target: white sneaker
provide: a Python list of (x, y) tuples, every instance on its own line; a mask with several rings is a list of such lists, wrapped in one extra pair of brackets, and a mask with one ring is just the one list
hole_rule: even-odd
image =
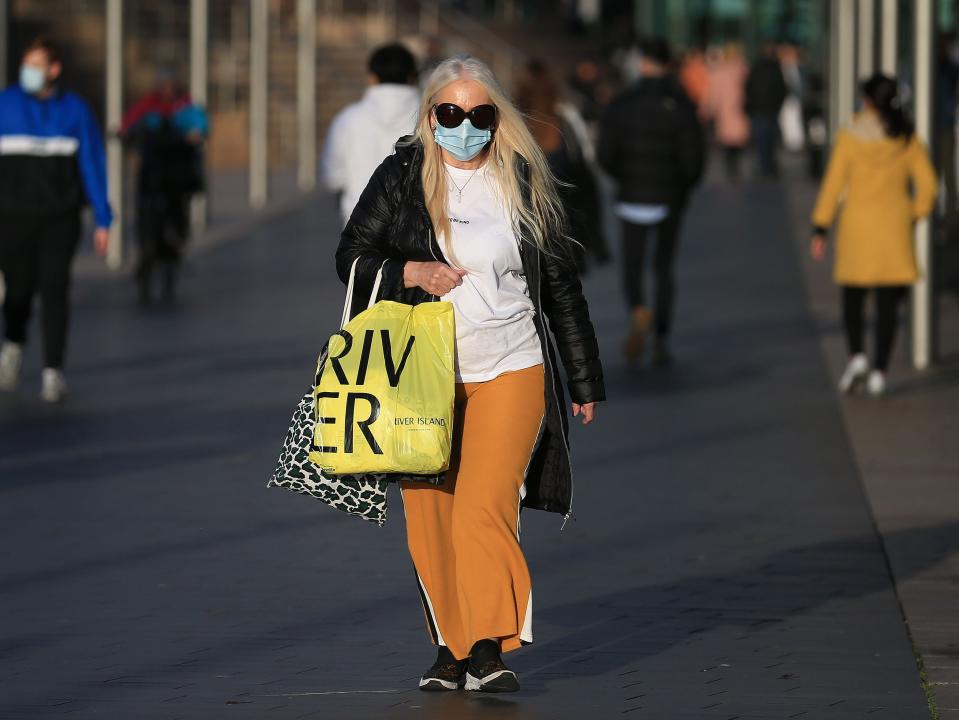
[(885, 393), (886, 387), (885, 375), (880, 370), (874, 370), (868, 375), (867, 386), (867, 390), (870, 395), (874, 397), (880, 397)]
[(867, 358), (863, 353), (851, 356), (841, 377), (838, 386), (841, 393), (848, 394), (854, 392), (866, 378), (869, 371), (869, 363)]
[(52, 403), (57, 403), (62, 401), (65, 397), (67, 393), (67, 385), (63, 373), (59, 370), (51, 368), (44, 368), (42, 375), (42, 382), (41, 397), (45, 402)]
[(13, 390), (18, 385), (22, 363), (23, 349), (21, 345), (6, 340), (0, 348), (0, 390)]

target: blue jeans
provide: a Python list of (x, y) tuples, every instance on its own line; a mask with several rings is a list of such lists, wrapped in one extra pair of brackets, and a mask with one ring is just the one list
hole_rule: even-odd
[(756, 150), (761, 173), (766, 176), (774, 176), (778, 173), (777, 152), (778, 130), (778, 117), (767, 115), (754, 115), (751, 119), (753, 140)]

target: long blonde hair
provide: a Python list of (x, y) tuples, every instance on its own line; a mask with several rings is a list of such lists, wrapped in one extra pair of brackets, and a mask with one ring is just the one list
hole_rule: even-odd
[[(478, 59), (467, 56), (457, 56), (441, 62), (431, 74), (422, 95), (414, 138), (422, 144), (423, 154), (421, 177), (426, 206), (438, 239), (442, 238), (447, 256), (455, 263), (451, 245), (451, 225), (449, 220), (447, 178), (442, 153), (434, 139), (430, 119), (437, 94), (450, 83), (462, 80), (474, 80), (485, 89), (497, 110), (496, 125), (487, 151), (487, 163), (510, 212), (517, 237), (528, 236), (543, 252), (554, 253), (558, 245), (568, 241), (566, 216), (557, 192), (557, 182), (541, 149), (530, 133), (522, 115), (499, 84), (489, 67)], [(516, 163), (516, 154), (524, 159), (529, 167), (529, 188)], [(528, 192), (528, 203), (523, 195)]]

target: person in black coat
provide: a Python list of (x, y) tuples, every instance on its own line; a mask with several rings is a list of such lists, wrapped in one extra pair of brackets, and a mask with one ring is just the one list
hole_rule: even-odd
[[(641, 44), (640, 81), (611, 103), (602, 119), (598, 154), (601, 165), (619, 184), (616, 211), (622, 222), (623, 284), (631, 318), (624, 349), (628, 363), (642, 359), (649, 330), (655, 325), (654, 362), (665, 365), (671, 358), (668, 344), (675, 295), (673, 269), (680, 226), (689, 193), (701, 177), (704, 165), (704, 137), (693, 105), (669, 69), (671, 55), (668, 43), (662, 38), (649, 38)], [(656, 239), (654, 265), (656, 286), (655, 315), (648, 309), (643, 282), (646, 246), (651, 237)]]
[(192, 104), (189, 94), (176, 82), (171, 71), (162, 67), (158, 72), (156, 87), (128, 110), (121, 123), (120, 133), (124, 140), (137, 148), (139, 163), (136, 191), (136, 212), (139, 249), (136, 276), (141, 305), (152, 303), (155, 275), (160, 277), (164, 301), (173, 301), (184, 248), (189, 236), (189, 203), (192, 196), (202, 191), (204, 184), (202, 147), (207, 131), (206, 112)]
[(778, 116), (787, 95), (787, 88), (778, 55), (777, 44), (768, 41), (763, 47), (761, 56), (751, 70), (746, 82), (746, 111), (751, 120), (753, 141), (754, 141), (761, 173), (768, 178), (778, 175), (778, 165), (776, 155), (778, 136)]
[(377, 286), (379, 299), (414, 304), (440, 299), (453, 305), (455, 321), (455, 399), (454, 448), (442, 485), (401, 480), (408, 540), (432, 640), (437, 647), (436, 661), (418, 681), (422, 690), (518, 691), (519, 681), (500, 656), (532, 641), (532, 597), (529, 571), (519, 543), (520, 506), (571, 515), (573, 490), (562, 367), (574, 416), (589, 424), (605, 394), (599, 348), (574, 262), (564, 209), (546, 158), (528, 130), (522, 116), (485, 64), (467, 56), (442, 61), (430, 76), (423, 93), (414, 135), (403, 139), (374, 172), (341, 235), (335, 261), (340, 278), (368, 298)]

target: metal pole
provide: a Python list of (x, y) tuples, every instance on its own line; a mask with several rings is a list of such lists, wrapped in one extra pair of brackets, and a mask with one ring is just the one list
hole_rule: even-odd
[(494, 62), (494, 70), (497, 79), (502, 87), (507, 88), (508, 92), (512, 92), (514, 59), (511, 52), (503, 48), (502, 51), (497, 53), (497, 56)]
[(420, 34), (427, 37), (431, 38), (439, 34), (439, 19), (440, 9), (438, 3), (434, 2), (424, 2), (420, 4), (419, 21)]
[[(912, 290), (912, 357), (914, 366), (918, 369), (925, 369), (931, 364), (933, 353), (933, 309), (932, 284), (934, 270), (931, 252), (931, 235), (930, 220), (924, 219), (916, 224), (916, 254), (919, 277)], [(932, 127), (933, 69), (933, 36), (934, 28), (932, 0), (915, 0), (914, 30), (915, 104), (916, 134), (928, 147), (931, 143)]]
[(315, 0), (298, 0), (298, 53), (297, 86), (298, 148), (298, 186), (303, 191), (310, 191), (316, 187), (316, 107), (315, 74), (316, 34), (316, 13)]
[(106, 257), (107, 266), (115, 270), (121, 266), (123, 258), (123, 234), (124, 224), (123, 201), (123, 150), (121, 141), (117, 134), (122, 119), (123, 47), (123, 0), (106, 0), (106, 110), (108, 193), (110, 202), (114, 212), (114, 221)]
[[(208, 0), (191, 0), (190, 15), (190, 93), (192, 101), (197, 104), (206, 107), (207, 103), (208, 75)], [(203, 193), (193, 197), (190, 210), (191, 230), (195, 233), (199, 233), (206, 229), (208, 214), (207, 194)], [(205, 173), (207, 179), (210, 173)]]
[(857, 75), (858, 79), (864, 79), (872, 75), (875, 71), (875, 49), (874, 42), (875, 20), (875, 0), (858, 0), (858, 48)]
[(395, 39), (398, 35), (399, 23), (399, 17), (395, 0), (383, 0), (382, 9), (382, 13), (384, 21), (385, 31), (385, 36), (387, 40)]
[(854, 2), (835, 2), (830, 5), (832, 11), (830, 41), (830, 92), (831, 96), (830, 127), (831, 138), (834, 142), (839, 129), (848, 121), (854, 111), (855, 97), (855, 8)]
[(897, 44), (898, 22), (898, 0), (882, 0), (881, 45), (881, 69), (884, 74), (895, 77), (897, 73)]
[(269, 11), (268, 0), (251, 0), (251, 44), (249, 120), (249, 201), (252, 207), (257, 208), (264, 206), (267, 200), (268, 184), (267, 148), (268, 138), (267, 130), (268, 98), (268, 35)]

